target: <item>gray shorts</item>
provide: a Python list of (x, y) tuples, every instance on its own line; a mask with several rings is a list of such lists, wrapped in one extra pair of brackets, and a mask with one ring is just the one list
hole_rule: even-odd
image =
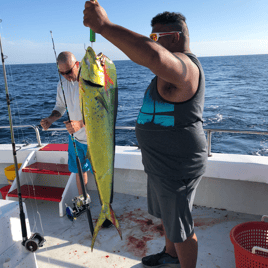
[(194, 233), (194, 225), (191, 213), (194, 199), (197, 187), (202, 177), (202, 176), (191, 179), (179, 179), (158, 177), (154, 175), (148, 174), (147, 196), (148, 204), (148, 213), (158, 218), (162, 219), (167, 236), (170, 241), (174, 243), (183, 242)]

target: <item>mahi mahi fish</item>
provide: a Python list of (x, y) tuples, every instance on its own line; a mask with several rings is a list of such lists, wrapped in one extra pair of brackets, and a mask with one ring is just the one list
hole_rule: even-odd
[(101, 211), (94, 230), (91, 246), (91, 251), (93, 249), (96, 237), (104, 221), (107, 219), (112, 222), (118, 231), (122, 240), (122, 235), (119, 223), (111, 206), (113, 198), (113, 184), (114, 166), (115, 144), (115, 123), (116, 119), (118, 98), (117, 77), (115, 65), (110, 59), (101, 53), (97, 55), (91, 47), (88, 47), (85, 55), (81, 62), (79, 81), (79, 88), (80, 104), (86, 131), (88, 148), (87, 156), (91, 163), (101, 203)]

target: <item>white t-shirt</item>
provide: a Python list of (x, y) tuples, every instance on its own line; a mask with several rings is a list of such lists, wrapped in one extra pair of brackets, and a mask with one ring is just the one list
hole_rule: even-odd
[[(67, 105), (68, 112), (70, 117), (70, 120), (74, 120), (78, 121), (82, 120), (82, 116), (80, 108), (79, 95), (79, 84), (77, 81), (73, 82), (70, 82), (63, 77), (62, 78), (62, 85)], [(57, 93), (56, 102), (55, 106), (53, 110), (56, 110), (60, 112), (63, 117), (64, 112), (65, 114), (66, 108), (64, 98), (62, 90), (60, 81), (59, 80), (57, 87)], [(87, 140), (86, 136), (85, 127), (82, 128), (76, 132), (74, 134), (75, 139), (81, 143), (86, 144), (87, 144)]]

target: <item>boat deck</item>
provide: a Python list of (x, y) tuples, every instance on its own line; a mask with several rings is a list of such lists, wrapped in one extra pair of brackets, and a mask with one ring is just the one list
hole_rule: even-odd
[[(86, 267), (99, 268), (126, 268), (131, 267), (142, 268), (141, 258), (147, 255), (160, 252), (163, 248), (164, 244), (164, 238), (160, 220), (150, 216), (147, 212), (147, 202), (145, 197), (140, 197), (124, 194), (114, 193), (113, 208), (120, 222), (123, 236), (122, 241), (117, 231), (114, 227), (100, 230), (96, 240), (93, 252), (91, 252), (91, 235), (87, 219), (86, 214), (81, 215), (76, 221), (72, 222), (65, 216), (60, 218), (58, 214), (58, 203), (47, 201), (26, 199), (25, 202), (32, 232), (38, 232), (44, 235), (46, 240), (44, 247), (40, 248), (36, 253), (37, 263), (39, 268), (50, 268), (63, 267), (82, 268)], [(229, 237), (230, 230), (239, 223), (251, 221), (260, 221), (261, 216), (245, 214), (210, 208), (194, 206), (193, 211), (193, 215), (195, 222), (195, 229), (199, 242), (198, 268), (234, 268), (235, 264), (234, 249)], [(90, 205), (92, 217), (95, 225), (101, 207), (97, 191), (89, 191), (92, 201)]]

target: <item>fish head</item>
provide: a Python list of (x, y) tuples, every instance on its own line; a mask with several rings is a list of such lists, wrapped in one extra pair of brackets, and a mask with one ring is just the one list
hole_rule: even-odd
[(89, 46), (86, 51), (86, 53), (81, 62), (80, 67), (79, 81), (83, 84), (83, 80), (96, 85), (99, 86), (103, 86), (105, 85), (105, 81), (103, 63), (103, 59), (104, 57), (102, 53), (101, 53), (97, 56), (92, 48)]

